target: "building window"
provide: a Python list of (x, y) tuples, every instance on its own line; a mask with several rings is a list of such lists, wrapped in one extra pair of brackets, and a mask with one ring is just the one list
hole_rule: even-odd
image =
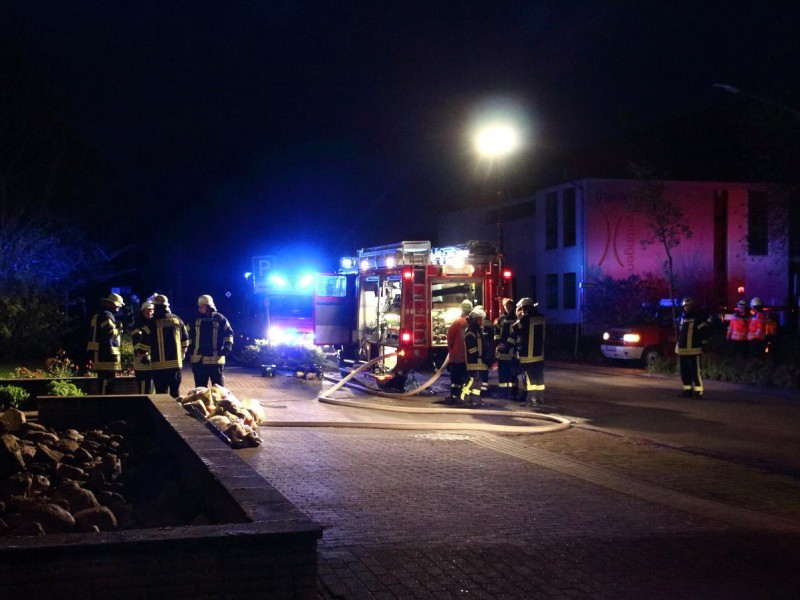
[(748, 232), (747, 236), (748, 246), (748, 254), (752, 256), (764, 256), (768, 255), (768, 213), (767, 196), (766, 192), (756, 191), (748, 191)]
[(558, 207), (556, 191), (546, 194), (545, 201), (545, 223), (546, 227), (545, 244), (546, 249), (558, 248), (558, 216), (557, 211)]
[(576, 193), (575, 188), (568, 188), (563, 191), (562, 201), (563, 211), (563, 247), (572, 247), (576, 245)]
[(565, 273), (563, 276), (563, 308), (568, 309), (573, 309), (577, 307), (577, 296), (576, 277), (576, 273)]
[(558, 285), (558, 274), (546, 274), (546, 307), (549, 309), (558, 309), (558, 298), (559, 294)]

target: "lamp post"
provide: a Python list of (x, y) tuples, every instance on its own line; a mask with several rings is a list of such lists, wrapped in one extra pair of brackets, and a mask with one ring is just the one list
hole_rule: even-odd
[[(516, 127), (509, 123), (495, 122), (483, 126), (478, 129), (475, 136), (475, 148), (480, 157), (489, 161), (490, 170), (495, 172), (497, 179), (497, 197), (500, 204), (506, 199), (505, 180), (505, 160), (520, 147), (520, 136)], [(504, 225), (502, 217), (502, 206), (498, 210), (497, 224), (499, 228), (499, 249), (501, 260), (504, 252)]]

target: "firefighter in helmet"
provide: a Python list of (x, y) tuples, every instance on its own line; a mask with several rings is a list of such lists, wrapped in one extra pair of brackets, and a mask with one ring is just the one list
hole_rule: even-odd
[(508, 341), (513, 325), (516, 320), (514, 299), (508, 298), (501, 298), (501, 304), (502, 314), (495, 320), (494, 327), (495, 355), (498, 366), (498, 383), (500, 396), (513, 400), (516, 398), (516, 390), (517, 386), (516, 379), (514, 348)]
[(155, 392), (159, 394), (168, 393), (174, 398), (178, 398), (182, 375), (183, 362), (189, 342), (186, 327), (181, 319), (176, 315), (170, 312), (170, 305), (167, 296), (157, 293), (153, 298), (154, 309), (153, 316), (142, 328), (142, 337), (136, 348), (137, 354), (146, 354), (150, 359), (151, 371)]
[(474, 307), (470, 299), (464, 299), (461, 304), (461, 314), (455, 318), (448, 328), (446, 336), (448, 351), (448, 367), (451, 382), (450, 389), (450, 396), (444, 400), (446, 404), (461, 404), (463, 386), (467, 381), (466, 358), (464, 340), (464, 334), (467, 324), (467, 317)]
[(227, 318), (217, 311), (212, 297), (206, 294), (199, 296), (197, 303), (199, 314), (189, 328), (189, 353), (195, 383), (195, 387), (206, 387), (209, 383), (224, 386), (224, 368), (226, 357), (232, 352), (234, 336), (233, 330)]
[(537, 304), (530, 297), (524, 297), (517, 304), (517, 321), (513, 324), (509, 342), (515, 347), (521, 372), (520, 392), (525, 400), (521, 406), (530, 407), (543, 403), (545, 387), (544, 378), (544, 354), (545, 316), (538, 311)]
[(763, 304), (760, 298), (754, 296), (750, 303), (751, 312), (747, 336), (748, 344), (748, 353), (751, 358), (764, 358), (764, 354), (766, 345), (766, 316), (763, 310)]
[(99, 386), (99, 394), (113, 394), (115, 390), (115, 381), (116, 375), (121, 369), (121, 355), (120, 351), (121, 341), (122, 325), (116, 321), (115, 315), (124, 305), (123, 298), (117, 293), (112, 293), (105, 298), (101, 299), (101, 306), (97, 313), (91, 317), (89, 340), (87, 347), (88, 358), (94, 371), (97, 375)]
[[(138, 394), (149, 394), (153, 393), (153, 382), (149, 355), (143, 352), (139, 352), (135, 351), (133, 366), (135, 374), (135, 380)], [(134, 320), (134, 327), (131, 333), (131, 341), (135, 350), (142, 338), (142, 329), (149, 319), (153, 317), (154, 303), (148, 300), (141, 303), (140, 309)]]
[(484, 406), (481, 400), (483, 374), (488, 371), (488, 367), (484, 359), (485, 345), (483, 325), (486, 313), (482, 306), (475, 306), (467, 317), (467, 326), (464, 336), (464, 342), (466, 357), (467, 381), (462, 391), (462, 400), (470, 407)]
[(693, 298), (687, 297), (682, 300), (683, 312), (679, 318), (678, 337), (676, 345), (676, 353), (678, 357), (682, 388), (681, 396), (703, 398), (704, 389), (700, 369), (700, 358), (707, 340), (708, 326), (707, 319), (697, 312)]
[(730, 321), (726, 334), (726, 338), (732, 355), (744, 358), (748, 356), (748, 335), (750, 316), (747, 300), (742, 299), (737, 302), (735, 313)]

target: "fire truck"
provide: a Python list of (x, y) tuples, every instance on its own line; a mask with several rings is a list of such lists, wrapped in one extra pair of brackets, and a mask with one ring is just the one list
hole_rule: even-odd
[(487, 313), (487, 324), (500, 315), (500, 298), (512, 296), (512, 273), (502, 265), (502, 256), (492, 243), (476, 241), (435, 249), (429, 241), (404, 241), (394, 244), (360, 249), (355, 256), (342, 259), (339, 271), (331, 275), (318, 275), (315, 298), (315, 344), (339, 347), (342, 361), (364, 362), (387, 355), (375, 369), (388, 380), (404, 380), (408, 373), (428, 363), (442, 364), (447, 352), (446, 330), (460, 313), (462, 301), (469, 300), (475, 305), (482, 305)]

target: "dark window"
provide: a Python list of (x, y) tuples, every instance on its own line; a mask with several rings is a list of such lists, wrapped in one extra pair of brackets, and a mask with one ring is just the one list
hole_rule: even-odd
[(558, 309), (558, 297), (559, 293), (558, 286), (558, 274), (547, 274), (546, 279), (546, 296), (547, 294), (546, 307), (549, 309)]
[(545, 203), (546, 245), (546, 249), (550, 249), (557, 248), (558, 244), (558, 219), (557, 210), (558, 208), (556, 191), (546, 194)]
[(768, 213), (767, 196), (765, 192), (751, 190), (748, 193), (748, 254), (752, 256), (766, 256), (768, 253)]
[(577, 302), (576, 273), (565, 273), (563, 276), (563, 308), (568, 309), (573, 309), (577, 307)]
[(568, 188), (563, 191), (563, 247), (571, 247), (576, 245), (576, 193), (574, 188)]

